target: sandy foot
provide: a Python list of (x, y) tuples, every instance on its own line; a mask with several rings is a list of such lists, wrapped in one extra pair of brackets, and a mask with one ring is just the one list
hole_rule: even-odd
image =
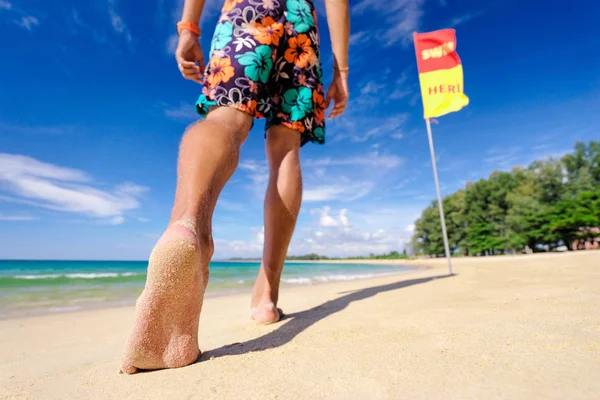
[(274, 303), (268, 302), (251, 306), (250, 318), (260, 324), (266, 325), (278, 322), (282, 317), (283, 314), (281, 309), (277, 308)]
[(125, 353), (122, 364), (122, 372), (130, 374), (142, 370), (184, 367), (196, 361), (200, 354), (198, 343), (198, 325), (204, 292), (208, 277), (208, 271), (202, 273), (200, 269), (200, 257), (197, 239), (192, 230), (180, 225), (171, 225), (158, 241), (150, 256), (146, 286), (137, 302), (133, 328), (125, 348)]

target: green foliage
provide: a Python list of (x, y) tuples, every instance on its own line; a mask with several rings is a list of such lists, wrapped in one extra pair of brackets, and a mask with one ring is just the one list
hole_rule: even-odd
[(365, 260), (380, 259), (390, 260), (403, 259), (409, 259), (405, 249), (402, 253), (396, 251), (392, 251), (388, 253), (378, 255), (372, 254), (368, 256), (363, 256), (343, 258), (335, 258), (313, 254), (304, 255), (296, 256), (287, 256), (286, 260), (330, 260), (353, 259)]
[(287, 257), (287, 260), (325, 260), (330, 259), (326, 256), (323, 256), (313, 253), (310, 254), (297, 256), (291, 255)]
[[(551, 250), (561, 245), (571, 248), (574, 243), (581, 245), (586, 241), (599, 236), (600, 216), (600, 142), (591, 141), (587, 144), (579, 142), (575, 144), (574, 151), (558, 160), (554, 159), (535, 161), (527, 169), (516, 168), (509, 172), (493, 172), (488, 179), (467, 184), (466, 188), (444, 198), (443, 202), (450, 246), (452, 254), (475, 255), (486, 255)], [(437, 202), (433, 201), (416, 222), (412, 245), (415, 253), (441, 257), (444, 253), (443, 240)]]

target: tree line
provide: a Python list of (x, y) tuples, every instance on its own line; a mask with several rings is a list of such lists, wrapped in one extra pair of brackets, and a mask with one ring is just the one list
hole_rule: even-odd
[[(573, 151), (559, 159), (553, 158), (536, 161), (526, 168), (516, 167), (509, 172), (495, 171), (488, 178), (472, 183), (467, 183), (466, 187), (444, 198), (443, 203), (451, 253), (458, 255), (488, 255), (550, 251), (565, 245), (569, 250), (581, 248), (585, 242), (600, 236), (600, 141), (590, 141), (589, 143), (577, 142)], [(445, 254), (437, 201), (433, 201), (423, 212), (415, 224), (415, 229), (411, 244), (414, 253), (420, 255), (441, 256)]]
[(401, 253), (397, 251), (392, 251), (388, 253), (380, 254), (375, 254), (371, 253), (369, 256), (352, 256), (340, 258), (336, 257), (330, 257), (313, 253), (304, 255), (288, 255), (285, 260), (343, 260), (347, 259), (358, 260), (388, 259), (407, 259), (409, 258), (405, 249)]

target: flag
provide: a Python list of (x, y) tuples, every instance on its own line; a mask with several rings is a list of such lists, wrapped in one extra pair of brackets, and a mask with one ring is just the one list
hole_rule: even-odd
[(437, 117), (453, 112), (459, 111), (469, 103), (468, 97), (464, 94), (463, 71), (461, 61), (456, 51), (456, 35), (454, 29), (445, 29), (437, 31), (424, 33), (414, 33), (414, 40), (425, 119)]

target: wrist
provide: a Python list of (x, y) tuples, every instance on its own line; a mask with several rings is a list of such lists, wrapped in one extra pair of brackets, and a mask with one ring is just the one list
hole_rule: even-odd
[(338, 62), (337, 56), (336, 58), (334, 55), (334, 60), (333, 67), (334, 71), (338, 73), (347, 73), (349, 72), (349, 68), (347, 64), (347, 59), (346, 62), (341, 62), (343, 63)]
[(349, 68), (347, 67), (339, 67), (336, 65), (335, 64), (333, 69), (335, 75), (340, 75), (347, 76), (349, 72)]
[(178, 35), (182, 35), (185, 32), (190, 33), (196, 36), (196, 37), (200, 37), (201, 36), (201, 32), (199, 27), (197, 23), (186, 21), (181, 21), (177, 23), (176, 27)]

